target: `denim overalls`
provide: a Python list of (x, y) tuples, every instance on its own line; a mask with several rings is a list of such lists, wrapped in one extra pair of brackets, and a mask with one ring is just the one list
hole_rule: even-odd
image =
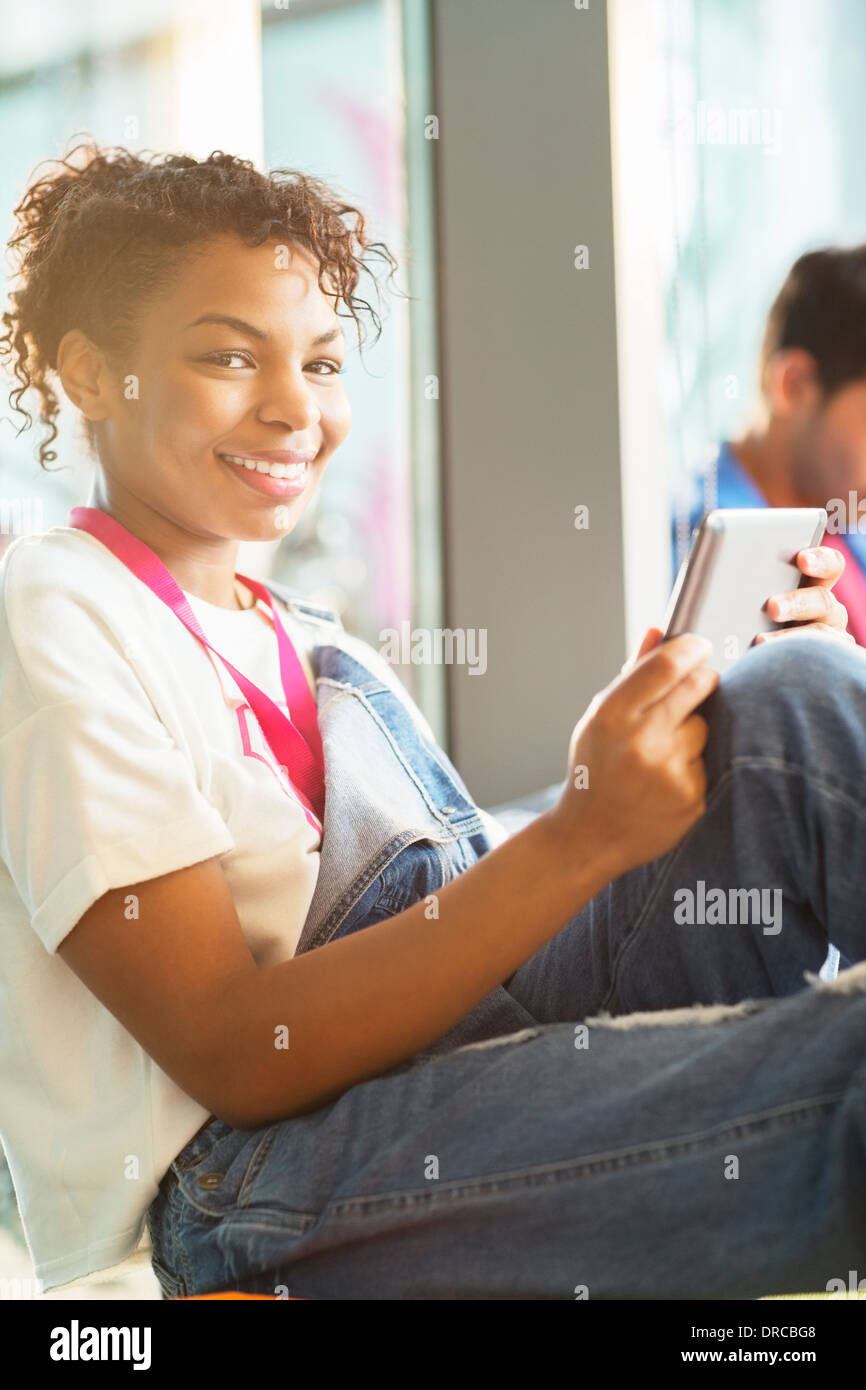
[[(283, 586), (269, 581), (268, 587), (288, 605), (296, 621), (313, 618), (318, 626), (311, 660), (316, 678), (317, 709), (325, 762), (326, 800), (318, 882), (297, 949), (297, 955), (394, 915), (435, 892), (508, 837), (506, 830), (485, 810), (477, 806), (455, 767), (438, 745), (427, 722), (376, 651), (345, 632), (335, 611), (297, 597)], [(502, 988), (422, 1054), (426, 1057), (473, 1040), (525, 1027), (531, 1016)]]

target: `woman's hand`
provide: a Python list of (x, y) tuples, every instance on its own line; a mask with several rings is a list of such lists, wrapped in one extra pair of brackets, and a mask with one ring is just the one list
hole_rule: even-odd
[(766, 610), (769, 617), (776, 622), (795, 621), (793, 627), (757, 634), (755, 645), (781, 638), (806, 634), (840, 639), (853, 646), (856, 640), (847, 631), (848, 613), (831, 591), (844, 571), (845, 561), (841, 553), (829, 546), (818, 546), (797, 552), (796, 562), (802, 573), (815, 581), (807, 586), (771, 597), (767, 603)]
[(661, 641), (663, 634), (662, 630), (655, 627), (650, 627), (641, 642), (622, 668), (623, 675), (631, 670), (641, 658), (657, 647)]
[(558, 804), (547, 815), (558, 831), (565, 856), (583, 848), (602, 861), (612, 877), (659, 856), (676, 845), (704, 812), (706, 783), (702, 755), (708, 732), (707, 722), (694, 711), (717, 686), (719, 674), (706, 663), (713, 649), (707, 640), (687, 633), (659, 646), (661, 631), (652, 628), (618, 678), (596, 696), (573, 732), (569, 749), (567, 784)]

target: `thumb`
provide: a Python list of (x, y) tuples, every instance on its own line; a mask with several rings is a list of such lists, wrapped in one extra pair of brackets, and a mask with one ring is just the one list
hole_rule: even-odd
[(651, 627), (647, 631), (641, 642), (636, 650), (627, 661), (623, 670), (631, 669), (639, 660), (657, 647), (663, 635), (662, 630), (656, 627)]

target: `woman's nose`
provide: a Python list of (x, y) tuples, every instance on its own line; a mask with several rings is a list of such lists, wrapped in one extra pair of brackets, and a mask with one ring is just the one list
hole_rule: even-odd
[(321, 411), (314, 393), (305, 379), (283, 378), (279, 383), (275, 382), (258, 408), (258, 416), (263, 422), (284, 424), (297, 433), (316, 425), (321, 417)]

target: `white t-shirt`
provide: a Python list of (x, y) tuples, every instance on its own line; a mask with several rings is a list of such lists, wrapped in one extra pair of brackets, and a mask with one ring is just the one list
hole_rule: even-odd
[[(209, 1113), (168, 1077), (56, 953), (58, 945), (92, 904), (111, 888), (132, 885), (219, 855), (250, 950), (262, 968), (293, 956), (317, 882), (321, 829), (287, 784), (233, 678), (163, 602), (96, 538), (76, 528), (62, 526), (12, 541), (0, 563), (0, 1129), (36, 1273), (47, 1289), (122, 1260), (139, 1244), (147, 1208), (170, 1162), (207, 1118)], [(277, 644), (267, 605), (232, 611), (186, 595), (211, 644), (284, 709)], [(275, 599), (314, 690), (307, 650), (315, 636), (315, 620), (299, 622)]]

